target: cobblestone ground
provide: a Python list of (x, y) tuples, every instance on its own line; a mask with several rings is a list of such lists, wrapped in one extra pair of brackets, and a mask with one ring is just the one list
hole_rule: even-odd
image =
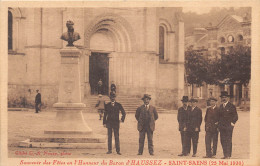
[[(147, 143), (147, 139), (145, 144), (144, 153), (142, 156), (137, 156), (138, 148), (138, 138), (137, 123), (132, 112), (126, 115), (125, 123), (121, 124), (120, 133), (120, 143), (122, 156), (118, 156), (113, 148), (113, 154), (106, 155), (107, 149), (62, 149), (40, 148), (18, 148), (18, 141), (23, 141), (34, 135), (42, 135), (45, 128), (55, 120), (56, 112), (50, 112), (52, 111), (45, 112), (43, 111), (36, 115), (32, 110), (30, 111), (8, 111), (8, 145), (9, 149), (8, 153), (11, 158), (21, 157), (34, 158), (34, 157), (41, 158), (49, 158), (53, 157), (70, 158), (70, 157), (77, 158), (133, 158), (151, 158), (148, 152)], [(191, 156), (185, 157), (176, 156), (181, 152), (181, 142), (180, 135), (178, 131), (177, 115), (175, 110), (175, 113), (169, 114), (159, 114), (159, 118), (156, 122), (156, 129), (154, 133), (154, 144), (155, 156), (152, 158), (192, 158)], [(249, 158), (250, 129), (250, 112), (238, 112), (239, 118), (233, 133), (233, 151), (232, 158), (237, 159), (245, 159)], [(106, 135), (107, 130), (102, 126), (102, 121), (98, 120), (98, 114), (92, 113), (84, 113), (84, 117), (91, 128), (97, 133)], [(198, 151), (196, 159), (201, 158), (205, 155), (205, 141), (204, 121), (201, 127), (201, 131), (199, 136)], [(220, 159), (223, 155), (222, 148), (219, 140), (217, 156), (215, 157)], [(29, 155), (32, 151), (35, 154), (40, 151), (40, 155)], [(63, 152), (68, 153), (63, 156), (59, 155)], [(27, 156), (22, 154), (22, 152), (27, 152)], [(203, 117), (205, 116), (205, 112), (203, 112)]]

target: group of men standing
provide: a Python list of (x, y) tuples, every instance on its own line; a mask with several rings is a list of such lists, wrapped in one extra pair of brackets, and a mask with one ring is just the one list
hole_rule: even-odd
[[(222, 103), (219, 107), (216, 105), (217, 99), (213, 97), (208, 98), (210, 105), (206, 110), (206, 114), (204, 119), (205, 123), (205, 127), (206, 135), (205, 133), (206, 154), (205, 158), (214, 158), (217, 152), (218, 136), (220, 132), (220, 139), (223, 150), (224, 156), (222, 159), (228, 159), (231, 157), (232, 149), (232, 135), (234, 126), (238, 118), (236, 108), (233, 104), (229, 102), (229, 96), (226, 91), (222, 91), (220, 96)], [(179, 130), (181, 135), (182, 153), (178, 156), (189, 156), (191, 149), (191, 143), (193, 148), (193, 153), (192, 157), (197, 157), (197, 149), (200, 129), (202, 122), (202, 110), (197, 106), (198, 100), (193, 98), (189, 100), (188, 96), (183, 96), (182, 100), (183, 106), (179, 108), (177, 118), (179, 125)], [(139, 132), (139, 146), (138, 155), (142, 155), (144, 146), (145, 136), (147, 134), (149, 155), (154, 155), (153, 144), (153, 133), (155, 129), (155, 122), (158, 118), (158, 114), (155, 107), (149, 104), (151, 99), (151, 95), (145, 94), (142, 99), (144, 104), (137, 108), (135, 115), (136, 120), (138, 121), (137, 128)], [(103, 125), (107, 128), (108, 138), (108, 154), (112, 153), (112, 132), (114, 132), (116, 150), (117, 154), (121, 155), (120, 148), (119, 134), (120, 122), (124, 122), (126, 115), (125, 111), (122, 105), (115, 100), (116, 96), (115, 92), (110, 92), (110, 98), (111, 102), (105, 104), (104, 112)], [(122, 114), (120, 119), (120, 113)]]
[[(236, 108), (233, 104), (229, 102), (229, 96), (226, 91), (222, 91), (220, 96), (222, 103), (219, 107), (216, 105), (217, 99), (211, 96), (208, 100), (211, 105), (207, 108), (205, 118), (204, 117), (206, 134), (205, 136), (206, 154), (205, 158), (213, 158), (216, 156), (218, 139), (219, 131), (220, 133), (220, 139), (223, 150), (224, 157), (221, 159), (230, 159), (232, 152), (232, 137), (233, 129), (235, 124), (238, 119), (238, 115), (236, 109)], [(202, 111), (197, 105), (198, 100), (194, 99), (189, 100), (187, 96), (183, 96), (182, 100), (183, 106), (178, 109), (178, 114), (177, 118), (179, 123), (179, 130), (181, 135), (182, 153), (178, 156), (187, 156), (190, 154), (191, 146), (191, 140), (193, 145), (193, 153), (192, 157), (196, 157), (198, 140), (199, 138), (200, 127), (202, 122)], [(188, 104), (190, 101), (190, 105)]]

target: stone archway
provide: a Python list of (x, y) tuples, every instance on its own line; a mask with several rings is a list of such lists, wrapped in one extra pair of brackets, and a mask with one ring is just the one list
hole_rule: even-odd
[[(119, 66), (124, 64), (124, 66), (126, 61), (127, 63), (127, 58), (130, 58), (129, 55), (136, 50), (135, 41), (135, 36), (132, 29), (130, 24), (122, 17), (118, 15), (114, 14), (110, 14), (106, 13), (108, 14), (103, 14), (93, 19), (88, 25), (85, 31), (84, 42), (85, 47), (89, 52), (87, 57), (88, 59), (87, 63), (85, 64), (85, 68), (89, 68), (89, 66), (93, 66), (91, 63), (89, 56), (93, 53), (96, 55), (107, 54), (109, 59), (109, 64), (108, 71), (109, 75), (108, 82), (108, 86), (113, 80), (117, 85), (122, 86), (126, 84), (127, 70), (133, 70), (129, 67), (125, 67), (125, 70), (122, 72), (118, 72), (117, 70)], [(92, 82), (89, 71), (87, 75), (85, 75), (85, 81), (87, 78), (88, 83)], [(90, 84), (87, 86), (91, 88), (92, 88)]]
[(118, 15), (106, 13), (102, 15), (98, 16), (90, 22), (86, 29), (85, 34), (85, 41), (84, 41), (86, 49), (90, 49), (90, 40), (92, 36), (96, 33), (105, 33), (110, 36), (113, 40), (116, 52), (130, 52), (135, 51), (135, 36), (132, 29), (130, 24), (122, 17)]

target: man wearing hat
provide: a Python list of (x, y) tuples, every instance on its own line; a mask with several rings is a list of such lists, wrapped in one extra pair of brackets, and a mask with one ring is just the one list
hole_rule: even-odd
[(191, 147), (191, 142), (192, 140), (193, 149), (193, 153), (192, 157), (196, 157), (197, 150), (197, 146), (199, 137), (200, 128), (202, 121), (202, 113), (201, 109), (197, 106), (198, 100), (193, 98), (190, 101), (191, 105), (191, 109), (188, 113), (187, 131), (187, 137), (186, 135), (187, 141), (187, 151), (189, 154)]
[(41, 94), (40, 94), (38, 89), (37, 88), (36, 93), (37, 93), (35, 97), (35, 106), (36, 112), (34, 113), (38, 113), (40, 111), (41, 103)]
[(151, 100), (151, 96), (145, 93), (142, 99), (144, 103), (143, 105), (137, 108), (135, 116), (137, 121), (138, 121), (138, 125), (137, 128), (139, 132), (139, 146), (138, 155), (142, 155), (144, 146), (145, 138), (145, 134), (147, 134), (148, 142), (149, 155), (154, 155), (153, 142), (153, 133), (155, 129), (155, 122), (158, 118), (158, 114), (156, 110), (156, 108), (149, 104), (150, 100)]
[(182, 153), (177, 156), (187, 156), (188, 154), (186, 145), (185, 140), (186, 138), (185, 137), (187, 133), (187, 126), (188, 114), (188, 110), (189, 112), (191, 108), (192, 107), (188, 106), (188, 102), (189, 102), (188, 96), (183, 96), (182, 100), (181, 100), (183, 104), (183, 106), (178, 109), (178, 113), (177, 118), (179, 125), (179, 129), (181, 136), (182, 149)]
[(104, 114), (103, 123), (104, 127), (106, 127), (108, 131), (108, 150), (107, 154), (111, 154), (112, 152), (112, 129), (114, 132), (115, 141), (116, 147), (116, 151), (118, 155), (121, 155), (120, 151), (119, 132), (120, 123), (119, 116), (120, 111), (122, 115), (121, 120), (121, 122), (124, 122), (126, 114), (121, 104), (115, 101), (116, 95), (115, 93), (111, 92), (110, 95), (110, 100), (112, 101), (106, 104), (105, 105), (105, 110)]
[[(217, 149), (218, 137), (218, 131), (217, 126), (219, 122), (219, 109), (216, 105), (217, 99), (213, 97), (208, 98), (208, 102), (210, 105), (211, 106), (207, 108), (205, 118), (204, 117), (205, 125), (205, 129), (206, 133), (205, 138), (206, 151), (206, 155), (205, 158), (214, 158), (216, 154)], [(211, 148), (211, 145), (213, 142), (213, 146)]]
[(238, 119), (238, 115), (236, 109), (236, 108), (233, 104), (229, 102), (229, 96), (227, 91), (222, 91), (221, 94), (221, 99), (222, 103), (220, 106), (220, 112), (219, 127), (221, 144), (223, 149), (224, 157), (221, 159), (228, 159), (231, 157), (232, 151), (232, 135), (234, 126)]

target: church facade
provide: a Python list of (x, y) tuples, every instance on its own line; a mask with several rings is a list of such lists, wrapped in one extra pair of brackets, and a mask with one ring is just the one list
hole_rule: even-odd
[(40, 90), (44, 106), (51, 107), (58, 100), (58, 90), (60, 74), (60, 50), (68, 44), (60, 39), (62, 33), (67, 31), (66, 24), (68, 20), (74, 21), (74, 30), (80, 34), (81, 39), (73, 43), (81, 51), (80, 62), (80, 82), (82, 98), (86, 99), (91, 95), (97, 94), (97, 84), (100, 79), (103, 83), (103, 94), (108, 95), (110, 90), (110, 85), (112, 81), (117, 85), (117, 95), (136, 97), (140, 97), (145, 93), (152, 94), (152, 103), (167, 108), (177, 108), (184, 93), (184, 24), (182, 18), (182, 8), (144, 8), (138, 8), (9, 8), (8, 13), (8, 96), (9, 106), (14, 106), (18, 103), (26, 103), (33, 106), (36, 88)]

